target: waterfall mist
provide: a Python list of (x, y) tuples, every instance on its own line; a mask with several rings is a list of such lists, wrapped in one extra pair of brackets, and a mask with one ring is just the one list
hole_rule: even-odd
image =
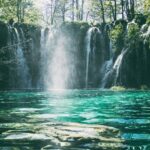
[(70, 78), (70, 65), (73, 65), (71, 64), (70, 63), (70, 59), (69, 61), (70, 57), (68, 53), (67, 53), (65, 49), (66, 39), (61, 38), (58, 43), (58, 45), (57, 45), (52, 57), (52, 60), (51, 65), (49, 70), (51, 75), (51, 81), (52, 85), (50, 87), (53, 89), (64, 89), (68, 88), (68, 84), (69, 84), (68, 82)]
[[(73, 82), (74, 82), (76, 77), (75, 76), (76, 73), (75, 68), (75, 64), (76, 62), (73, 50), (74, 49), (74, 45), (71, 44), (71, 37), (68, 37), (63, 33), (56, 29), (51, 29), (45, 29), (44, 31), (45, 33), (44, 38), (43, 35), (42, 30), (41, 34), (41, 38), (42, 44), (41, 49), (41, 60), (43, 69), (42, 70), (42, 74), (44, 82), (44, 88), (47, 89), (65, 89), (72, 88), (73, 86)], [(46, 41), (42, 40), (42, 38), (46, 39), (44, 40)]]

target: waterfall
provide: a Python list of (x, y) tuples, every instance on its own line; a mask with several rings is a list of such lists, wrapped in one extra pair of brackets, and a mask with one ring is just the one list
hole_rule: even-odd
[(45, 63), (46, 55), (46, 50), (45, 46), (46, 40), (45, 33), (46, 29), (44, 28), (41, 29), (40, 42), (40, 59), (41, 57), (40, 64), (40, 75), (39, 80), (37, 86), (38, 89), (40, 89), (44, 88), (44, 81), (45, 71), (45, 67), (46, 63), (45, 65), (46, 61)]
[[(47, 30), (45, 29), (44, 33), (44, 37), (40, 37), (43, 38), (44, 41), (43, 46), (44, 49), (42, 50), (43, 52), (42, 60), (43, 64), (43, 68), (44, 68), (43, 72), (44, 86), (45, 89), (52, 89), (51, 74), (52, 68), (51, 63), (54, 51), (53, 50), (54, 43), (53, 43), (55, 39), (54, 38), (55, 32), (53, 28), (48, 28)], [(54, 65), (53, 67), (55, 67)]]
[(9, 59), (11, 63), (9, 71), (9, 76), (8, 74), (9, 78), (9, 83), (8, 87), (11, 89), (13, 89), (17, 87), (16, 80), (16, 73), (15, 69), (12, 68), (14, 67), (12, 67), (15, 62), (16, 64), (16, 47), (12, 47), (10, 46), (15, 44), (15, 40), (12, 40), (16, 38), (15, 37), (13, 33), (12, 26), (11, 28), (8, 24), (7, 26), (8, 33), (7, 44), (10, 58)]
[(23, 40), (20, 38), (20, 35), (17, 29), (15, 27), (14, 29), (16, 35), (16, 39), (15, 39), (17, 46), (16, 50), (17, 64), (17, 70), (18, 84), (19, 84), (17, 88), (19, 87), (20, 88), (25, 89), (23, 88), (27, 89), (31, 88), (31, 81), (29, 73), (29, 69), (27, 65), (26, 59), (24, 55), (22, 43), (25, 41), (22, 41), (25, 40), (24, 36), (23, 31), (21, 31), (23, 39)]
[(85, 83), (85, 87), (88, 88), (89, 86), (89, 74), (90, 64), (93, 64), (94, 66), (95, 57), (96, 45), (95, 47), (96, 41), (96, 34), (99, 34), (100, 36), (100, 32), (99, 28), (95, 27), (91, 27), (87, 32), (86, 39), (85, 38), (86, 50), (86, 68)]
[[(67, 49), (68, 44), (67, 41), (67, 40), (64, 35), (61, 35), (57, 29), (51, 28), (50, 29), (46, 31), (44, 30), (41, 31), (41, 64), (42, 68), (43, 68), (41, 72), (43, 80), (44, 85), (42, 86), (46, 89), (64, 89), (68, 88), (68, 84), (72, 84), (69, 82), (70, 76), (71, 68), (73, 64), (69, 61), (72, 59), (73, 60)], [(72, 47), (68, 48), (71, 49), (71, 48)], [(47, 37), (46, 35), (47, 32)]]
[(113, 59), (111, 58), (110, 60), (106, 61), (105, 62), (103, 65), (101, 70), (102, 78), (100, 87), (103, 88), (105, 88), (108, 81), (108, 79), (111, 73), (111, 71), (113, 64)]
[[(122, 50), (121, 54), (118, 56), (114, 64), (113, 63), (113, 57), (109, 59), (111, 60), (106, 61), (103, 66), (101, 72), (103, 75), (103, 77), (101, 81), (101, 86), (99, 87), (104, 88), (105, 88), (108, 82), (111, 82), (108, 80), (112, 80), (115, 81), (111, 84), (116, 85), (117, 85), (117, 82), (119, 81), (117, 81), (120, 75), (120, 70), (122, 66), (123, 59), (126, 53), (127, 53), (127, 48), (126, 50)], [(115, 73), (115, 75), (112, 74)]]
[(86, 47), (87, 45), (86, 50), (86, 79), (85, 84), (86, 82), (86, 88), (88, 88), (88, 79), (89, 65), (89, 57), (91, 49), (91, 40), (92, 32), (93, 28), (90, 28), (87, 33), (86, 40)]
[(125, 54), (126, 54), (127, 50), (128, 49), (124, 50), (124, 48), (121, 53), (116, 60), (113, 66), (113, 70), (114, 69), (116, 73), (114, 81), (114, 85), (118, 84), (117, 83), (117, 80), (119, 76), (119, 74), (122, 64), (123, 59)]
[(102, 88), (106, 88), (105, 87), (107, 83), (108, 78), (111, 72), (111, 70), (113, 66), (113, 57), (112, 42), (110, 38), (109, 45), (109, 60), (106, 60), (104, 63), (100, 72), (102, 76), (100, 87)]
[(50, 70), (51, 72), (50, 64), (51, 66), (51, 60), (52, 48), (53, 44), (52, 41), (54, 40), (54, 36), (53, 31), (51, 28), (43, 28), (42, 30), (41, 28), (41, 32), (40, 47), (41, 45), (40, 50), (41, 59), (40, 68), (40, 76), (39, 85), (38, 87), (40, 88), (49, 89), (51, 85), (51, 75)]
[(61, 42), (59, 43), (61, 46), (56, 48), (55, 52), (53, 54), (52, 62), (51, 64), (52, 68), (51, 72), (52, 76), (51, 75), (52, 79), (51, 79), (52, 81), (52, 89), (63, 89), (67, 88), (67, 83), (68, 85), (67, 81), (69, 78), (69, 74), (68, 57), (66, 52), (65, 49), (63, 41), (59, 41)]

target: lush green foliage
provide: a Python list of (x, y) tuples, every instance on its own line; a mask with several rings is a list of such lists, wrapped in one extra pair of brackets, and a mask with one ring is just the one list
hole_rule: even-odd
[(136, 14), (134, 19), (135, 23), (136, 23), (140, 26), (141, 26), (146, 23), (147, 16), (141, 13), (140, 14)]
[(110, 37), (114, 46), (113, 49), (114, 52), (120, 53), (123, 47), (124, 43), (124, 41), (125, 33), (123, 25), (120, 23), (118, 25), (114, 26), (115, 27), (111, 30), (110, 34)]
[[(43, 0), (43, 2), (40, 0), (41, 4), (43, 3), (44, 4), (44, 8), (43, 10), (41, 5), (41, 8), (35, 8), (36, 4), (40, 5), (39, 0), (36, 1), (32, 0), (0, 0), (0, 20), (5, 21), (7, 21), (12, 18), (16, 21), (23, 22), (32, 23), (36, 23), (39, 18), (43, 22), (48, 25), (61, 23), (67, 21), (78, 21), (99, 22), (97, 23), (115, 21), (119, 19), (121, 19), (131, 21), (134, 17), (139, 25), (141, 25), (145, 22), (146, 18), (141, 14), (149, 15), (150, 13), (149, 9), (150, 5), (150, 0), (137, 0), (135, 3), (135, 0), (49, 0), (45, 1)], [(138, 14), (141, 13), (140, 15), (135, 15)]]
[(0, 1), (0, 20), (6, 21), (7, 20), (11, 19), (12, 18), (16, 19), (16, 14), (17, 14), (16, 10), (17, 12), (16, 8), (16, 4), (17, 6), (16, 0), (4, 0)]
[(150, 14), (150, 0), (145, 0), (144, 3), (144, 10), (146, 14)]
[(33, 5), (33, 4), (32, 0), (27, 0), (29, 1), (23, 0), (1, 0), (0, 3), (0, 20), (8, 22), (8, 20), (13, 19), (14, 21), (18, 21), (19, 18), (21, 19), (19, 21), (29, 23), (36, 23), (39, 18), (40, 15), (38, 11)]
[(128, 37), (129, 41), (132, 40), (138, 40), (140, 28), (139, 28), (138, 24), (134, 23), (129, 23), (128, 26)]
[(146, 22), (149, 26), (150, 24), (150, 14), (147, 18)]

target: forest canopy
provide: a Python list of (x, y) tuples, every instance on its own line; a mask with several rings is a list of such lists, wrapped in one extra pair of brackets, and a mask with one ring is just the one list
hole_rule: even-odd
[(61, 23), (65, 21), (81, 21), (96, 22), (100, 23), (105, 22), (115, 21), (119, 19), (122, 19), (130, 21), (134, 19), (137, 14), (142, 14), (147, 17), (150, 13), (150, 0), (35, 0), (37, 1), (31, 0), (0, 0), (0, 20), (3, 21), (7, 22), (8, 20), (12, 18), (17, 22), (23, 22), (28, 23), (39, 24), (43, 23), (47, 25), (49, 25)]

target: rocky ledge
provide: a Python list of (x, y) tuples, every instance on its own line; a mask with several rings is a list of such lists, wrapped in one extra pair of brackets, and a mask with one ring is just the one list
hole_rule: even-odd
[(122, 146), (123, 141), (120, 137), (120, 133), (118, 129), (111, 127), (99, 125), (89, 125), (74, 123), (53, 123), (37, 124), (33, 125), (29, 124), (13, 124), (9, 123), (11, 124), (0, 124), (0, 129), (1, 133), (0, 140), (0, 149), (3, 150), (108, 150), (115, 150), (122, 149), (123, 144)]

